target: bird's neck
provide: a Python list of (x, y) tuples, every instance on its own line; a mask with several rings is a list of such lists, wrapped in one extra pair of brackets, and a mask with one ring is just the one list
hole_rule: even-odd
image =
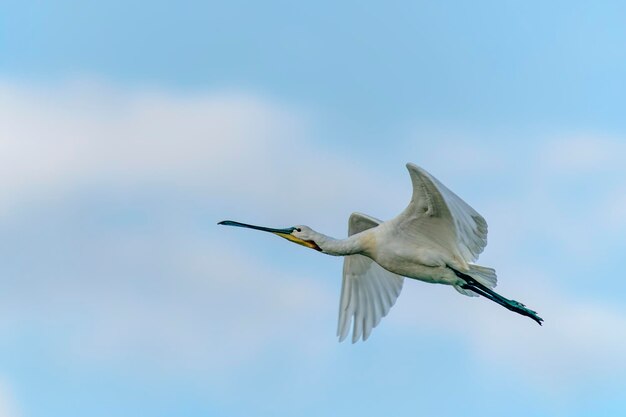
[(367, 252), (369, 239), (365, 233), (360, 233), (351, 236), (345, 239), (337, 239), (321, 234), (315, 241), (322, 251), (324, 253), (335, 256), (344, 256)]

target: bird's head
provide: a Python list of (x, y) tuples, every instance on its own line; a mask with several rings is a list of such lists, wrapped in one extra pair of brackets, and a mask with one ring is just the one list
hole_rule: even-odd
[(312, 229), (307, 226), (301, 225), (282, 229), (278, 229), (252, 225), (228, 220), (218, 222), (218, 225), (223, 225), (241, 227), (273, 233), (274, 234), (290, 241), (298, 244), (318, 251), (322, 251), (314, 239), (317, 234)]

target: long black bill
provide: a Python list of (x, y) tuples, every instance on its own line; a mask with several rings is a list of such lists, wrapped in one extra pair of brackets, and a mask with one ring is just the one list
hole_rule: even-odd
[(281, 229), (271, 228), (253, 225), (227, 220), (218, 223), (218, 225), (223, 225), (241, 227), (273, 233), (290, 234), (296, 229), (293, 227)]

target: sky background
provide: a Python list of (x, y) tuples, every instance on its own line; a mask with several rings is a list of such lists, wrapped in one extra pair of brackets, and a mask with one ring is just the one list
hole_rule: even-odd
[[(626, 286), (622, 264), (626, 242), (626, 6), (624, 2), (553, 1), (390, 2), (298, 2), (8, 1), (0, 4), (0, 417), (165, 416), (502, 416), (553, 416), (623, 415), (626, 411)], [(543, 328), (484, 299), (463, 297), (451, 288), (407, 280), (395, 306), (364, 344), (337, 343), (335, 335), (342, 262), (265, 234), (215, 225), (224, 218), (277, 227), (305, 224), (334, 237), (345, 237), (349, 213), (357, 210), (385, 220), (402, 211), (411, 197), (406, 161), (424, 167), (473, 206), (490, 224), (489, 244), (478, 262), (498, 270), (500, 292), (537, 310), (545, 320)]]

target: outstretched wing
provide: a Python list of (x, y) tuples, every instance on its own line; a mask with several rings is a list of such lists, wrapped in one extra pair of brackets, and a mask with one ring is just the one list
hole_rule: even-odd
[(425, 239), (454, 255), (458, 254), (466, 262), (474, 262), (487, 244), (487, 224), (484, 218), (458, 196), (425, 170), (409, 162), (407, 166), (412, 181), (413, 189), (412, 199), (406, 210), (399, 216), (402, 220), (402, 228), (415, 238)]
[[(386, 270), (371, 259), (365, 256), (356, 254), (344, 257), (343, 279), (339, 310), (338, 328), (337, 333), (340, 342), (344, 340), (349, 333), (351, 320), (353, 324), (352, 342), (354, 343), (362, 337), (364, 341), (368, 338), (372, 330), (389, 311), (395, 302), (401, 291), (404, 278)], [(349, 236), (377, 226), (382, 222), (372, 217), (358, 213), (353, 213), (349, 220)]]

